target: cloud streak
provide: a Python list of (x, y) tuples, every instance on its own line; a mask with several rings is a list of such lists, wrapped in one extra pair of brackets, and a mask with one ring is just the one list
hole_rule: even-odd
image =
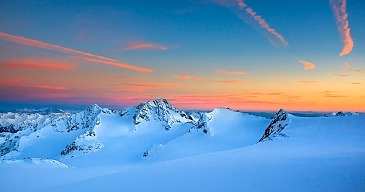
[(350, 75), (344, 74), (332, 74), (335, 76), (344, 77), (348, 77)]
[(319, 81), (315, 80), (297, 80), (297, 82), (302, 83), (316, 83)]
[(257, 27), (261, 28), (264, 32), (263, 33), (266, 38), (274, 45), (274, 40), (278, 40), (282, 45), (287, 46), (288, 46), (288, 43), (284, 37), (284, 36), (279, 33), (279, 32), (269, 25), (269, 23), (250, 7), (242, 0), (217, 0), (218, 3), (227, 7), (229, 7), (235, 11), (238, 16), (241, 20), (255, 28)]
[(168, 48), (164, 46), (156, 44), (148, 43), (134, 43), (130, 44), (124, 48), (122, 48), (123, 51), (127, 51), (142, 50), (154, 50), (163, 51), (168, 50)]
[(13, 35), (1, 32), (0, 33), (0, 39), (11, 42), (28, 46), (30, 46), (44, 49), (56, 51), (73, 55), (74, 56), (81, 60), (103, 64), (107, 65), (111, 65), (117, 67), (131, 70), (141, 72), (152, 72), (152, 69), (148, 68), (140, 67), (124, 63), (117, 60), (98, 55), (69, 48), (60, 46), (59, 45), (51, 44), (40, 41), (18, 36)]
[(349, 71), (357, 72), (358, 73), (363, 73), (361, 74), (365, 73), (365, 70), (357, 69), (352, 69), (349, 63), (344, 63), (344, 68)]
[(338, 29), (342, 37), (342, 40), (344, 45), (342, 50), (340, 54), (338, 55), (343, 56), (348, 54), (352, 51), (354, 44), (353, 40), (350, 33), (350, 29), (348, 19), (348, 15), (346, 9), (346, 0), (330, 0), (330, 5), (335, 16), (338, 27)]
[(126, 83), (118, 85), (110, 85), (108, 86), (113, 87), (112, 91), (122, 92), (137, 93), (143, 92), (147, 91), (158, 90), (171, 87), (175, 85), (176, 84), (168, 83), (148, 83), (144, 82), (140, 83), (130, 82), (128, 83)]
[(67, 90), (67, 87), (63, 86), (54, 86), (42, 84), (40, 85), (28, 84), (24, 83), (24, 80), (20, 79), (2, 79), (4, 80), (0, 80), (0, 84), (1, 86), (10, 87), (27, 88), (36, 89), (51, 90), (58, 91), (62, 91)]
[(230, 71), (218, 69), (217, 71), (216, 69), (216, 73), (226, 75), (244, 75), (248, 74), (244, 71)]
[(194, 76), (184, 75), (178, 75), (176, 76), (175, 77), (182, 80), (203, 80), (203, 78)]
[(218, 80), (215, 82), (219, 83), (228, 84), (242, 84), (245, 82), (238, 80)]
[(19, 59), (13, 60), (6, 62), (0, 64), (0, 68), (13, 69), (36, 69), (51, 70), (64, 71), (68, 71), (76, 69), (76, 65), (65, 64), (61, 61), (51, 60), (52, 59), (32, 58), (29, 58), (25, 59)]
[(301, 60), (298, 62), (304, 65), (304, 70), (311, 70), (316, 68), (316, 65), (313, 63), (307, 61)]

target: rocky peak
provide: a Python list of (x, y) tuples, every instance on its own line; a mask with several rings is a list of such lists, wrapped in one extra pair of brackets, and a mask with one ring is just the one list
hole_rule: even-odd
[(152, 120), (156, 120), (164, 122), (166, 122), (166, 126), (165, 129), (168, 130), (171, 128), (172, 124), (177, 122), (182, 123), (194, 120), (188, 115), (184, 112), (177, 109), (170, 104), (166, 99), (159, 98), (155, 99), (156, 100), (146, 102), (141, 104), (136, 107), (136, 112), (133, 118), (136, 125), (142, 122), (144, 122)]
[(265, 130), (264, 134), (259, 141), (259, 142), (263, 141), (268, 138), (273, 137), (279, 134), (290, 122), (290, 120), (288, 114), (285, 110), (281, 109), (270, 119), (272, 119), (269, 125)]
[(357, 113), (352, 112), (348, 112), (340, 111), (338, 112), (333, 112), (332, 115), (335, 116), (350, 116), (357, 115)]

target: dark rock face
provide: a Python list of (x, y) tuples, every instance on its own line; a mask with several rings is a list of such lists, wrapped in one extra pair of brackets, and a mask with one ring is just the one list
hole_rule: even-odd
[(268, 127), (266, 129), (264, 133), (264, 134), (259, 141), (260, 142), (264, 141), (266, 139), (270, 139), (270, 137), (273, 137), (277, 135), (289, 124), (290, 120), (287, 113), (282, 109), (281, 109), (271, 118), (272, 120)]
[(334, 112), (333, 111), (332, 116), (352, 116), (357, 115), (359, 114), (352, 112), (348, 112), (340, 111), (338, 112)]
[(11, 125), (3, 127), (0, 127), (0, 133), (5, 132), (11, 133), (15, 133), (19, 131), (15, 129), (13, 124), (11, 124)]

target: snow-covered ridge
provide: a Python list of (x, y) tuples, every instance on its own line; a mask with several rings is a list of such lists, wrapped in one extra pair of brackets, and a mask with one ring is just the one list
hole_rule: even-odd
[[(223, 150), (238, 148), (257, 144), (257, 141), (273, 140), (277, 136), (291, 136), (285, 131), (291, 128), (291, 118), (301, 118), (289, 114), (283, 110), (278, 111), (270, 120), (266, 118), (257, 116), (243, 112), (231, 110), (226, 108), (217, 108), (209, 112), (185, 112), (174, 107), (167, 100), (160, 98), (118, 111), (102, 108), (96, 104), (89, 106), (83, 111), (75, 113), (52, 113), (45, 115), (37, 113), (16, 113), (12, 112), (0, 113), (0, 155), (2, 159), (11, 160), (30, 158), (53, 159), (59, 161), (73, 162), (73, 159), (98, 157), (106, 161), (129, 162), (142, 162), (146, 159), (155, 160), (170, 159)], [(329, 121), (333, 118), (346, 118), (342, 116), (323, 117)]]

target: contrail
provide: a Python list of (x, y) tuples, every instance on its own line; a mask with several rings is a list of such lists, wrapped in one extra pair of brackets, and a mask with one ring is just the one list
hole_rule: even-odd
[(234, 10), (240, 19), (246, 23), (254, 27), (258, 26), (259, 27), (265, 31), (264, 35), (270, 43), (274, 44), (273, 41), (273, 37), (278, 40), (279, 40), (279, 42), (285, 46), (288, 46), (288, 43), (284, 37), (267, 23), (267, 22), (250, 7), (242, 0), (217, 0), (215, 1), (224, 6), (229, 7)]
[(341, 34), (344, 45), (343, 49), (339, 55), (342, 56), (349, 54), (352, 51), (354, 44), (353, 40), (350, 33), (350, 29), (348, 19), (348, 15), (346, 9), (346, 0), (329, 0), (330, 4), (334, 14), (336, 18), (336, 20), (340, 34)]
[(286, 45), (287, 47), (288, 43), (283, 36), (279, 33), (266, 22), (262, 17), (255, 12), (252, 8), (248, 7), (249, 8), (245, 8), (246, 13), (248, 13), (261, 27), (269, 33), (276, 37), (285, 47)]
[(120, 61), (102, 56), (97, 55), (90, 53), (72, 49), (70, 48), (59, 46), (60, 45), (51, 44), (23, 37), (0, 32), (0, 39), (11, 42), (29, 46), (41, 48), (70, 54), (75, 56), (79, 59), (92, 62), (115, 66), (118, 67), (140, 72), (152, 72), (152, 70), (153, 69), (140, 67), (120, 62)]

